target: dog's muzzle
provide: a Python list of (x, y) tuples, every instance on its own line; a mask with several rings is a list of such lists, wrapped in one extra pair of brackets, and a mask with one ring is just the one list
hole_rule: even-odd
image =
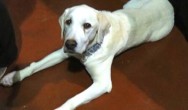
[(74, 40), (67, 40), (65, 43), (66, 51), (64, 52), (74, 52), (76, 47), (77, 47), (77, 42)]

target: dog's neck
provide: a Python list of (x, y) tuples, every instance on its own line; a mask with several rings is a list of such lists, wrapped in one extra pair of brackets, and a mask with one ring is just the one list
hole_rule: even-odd
[(96, 43), (89, 48), (83, 53), (85, 57), (87, 57), (91, 55), (97, 51), (101, 46), (102, 42), (100, 43)]
[(90, 40), (90, 42), (88, 46), (88, 47), (84, 53), (83, 52), (84, 57), (88, 57), (92, 55), (94, 53), (100, 48), (101, 48), (101, 44), (103, 43), (103, 39), (99, 42), (98, 43), (96, 39), (98, 36), (97, 37), (98, 33), (97, 31), (95, 37), (91, 42)]

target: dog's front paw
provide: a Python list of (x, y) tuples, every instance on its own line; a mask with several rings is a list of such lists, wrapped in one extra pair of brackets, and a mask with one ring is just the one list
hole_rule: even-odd
[(0, 80), (0, 84), (2, 84), (4, 86), (12, 86), (14, 82), (14, 77), (16, 73), (16, 71), (14, 71), (8, 74)]
[(67, 106), (61, 106), (61, 107), (54, 109), (57, 110), (75, 110), (70, 108), (72, 107)]
[(68, 102), (66, 102), (66, 103), (59, 107), (54, 110), (75, 110), (73, 106), (71, 106), (73, 105)]

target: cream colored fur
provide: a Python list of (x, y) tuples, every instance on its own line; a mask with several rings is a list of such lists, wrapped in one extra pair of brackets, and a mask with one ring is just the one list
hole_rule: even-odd
[[(92, 85), (84, 91), (70, 99), (58, 108), (55, 110), (73, 110), (77, 107), (83, 104), (87, 103), (96, 98), (107, 92), (110, 92), (112, 88), (111, 75), (111, 65), (114, 57), (120, 53), (134, 46), (147, 42), (151, 42), (159, 40), (169, 34), (173, 27), (174, 23), (174, 14), (173, 9), (170, 3), (166, 0), (131, 0), (126, 4), (125, 3), (124, 8), (113, 12), (105, 11), (99, 11), (90, 7), (86, 5), (82, 5), (73, 7), (66, 9), (64, 13), (60, 18), (60, 23), (62, 30), (62, 37), (65, 42), (70, 39), (74, 39), (78, 44), (75, 49), (74, 53), (64, 52), (67, 50), (65, 46), (59, 50), (49, 55), (40, 61), (31, 63), (31, 65), (22, 70), (15, 71), (7, 75), (1, 80), (1, 84), (5, 86), (10, 86), (17, 81), (21, 81), (25, 78), (41, 70), (54, 65), (61, 62), (66, 59), (70, 56), (74, 56), (79, 59), (85, 66), (93, 81)], [(98, 42), (102, 42), (101, 47), (94, 53), (90, 56), (84, 56), (83, 52), (93, 45)], [(90, 23), (91, 27), (87, 29), (83, 29), (83, 23)], [(72, 20), (72, 25), (66, 25), (65, 22), (68, 18)]]

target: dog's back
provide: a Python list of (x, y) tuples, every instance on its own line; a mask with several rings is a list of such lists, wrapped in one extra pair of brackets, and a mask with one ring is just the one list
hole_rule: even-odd
[(123, 10), (116, 11), (115, 13), (118, 12), (124, 13), (128, 18), (131, 24), (131, 28), (127, 44), (128, 48), (142, 43), (145, 42), (151, 41), (155, 41), (159, 40), (167, 35), (172, 30), (174, 23), (174, 13), (172, 5), (167, 1), (169, 0), (132, 0), (128, 2), (128, 3), (124, 5)]

